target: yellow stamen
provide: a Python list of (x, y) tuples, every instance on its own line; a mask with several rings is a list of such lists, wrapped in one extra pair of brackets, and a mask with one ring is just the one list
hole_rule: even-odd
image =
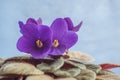
[(54, 40), (53, 42), (53, 46), (56, 47), (58, 47), (59, 43), (58, 40)]
[(37, 47), (40, 48), (44, 45), (43, 44), (40, 40), (37, 40), (36, 43)]

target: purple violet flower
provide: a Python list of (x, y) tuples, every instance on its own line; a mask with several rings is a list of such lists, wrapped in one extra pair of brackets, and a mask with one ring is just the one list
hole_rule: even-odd
[(43, 25), (39, 25), (42, 23), (40, 22), (39, 21), (36, 25), (36, 21), (33, 19), (28, 19), (27, 23), (22, 25), (20, 24), (22, 23), (19, 23), (21, 27), (20, 26), (21, 30), (21, 31), (23, 35), (18, 41), (17, 43), (17, 47), (19, 51), (31, 54), (33, 57), (38, 59), (39, 58), (43, 58), (48, 56), (48, 51), (50, 48), (52, 44), (52, 34), (51, 29), (47, 26)]
[[(41, 25), (42, 23), (42, 19), (40, 18), (37, 19), (39, 20), (36, 20), (32, 18), (28, 18), (28, 21), (27, 19), (26, 24), (30, 24)], [(20, 29), (21, 34), (24, 27), (25, 24), (21, 21), (19, 21), (19, 25), (21, 30)]]
[(53, 38), (52, 39), (53, 43), (51, 48), (50, 49), (50, 50), (49, 54), (50, 53), (49, 55), (62, 55), (64, 52), (70, 48), (77, 42), (78, 38), (77, 34), (73, 31), (69, 31), (68, 28), (68, 26), (65, 20), (61, 18), (58, 18), (52, 23), (51, 28), (51, 29), (53, 33)]
[(79, 29), (81, 28), (83, 22), (81, 21), (78, 25), (74, 27), (74, 26), (71, 19), (68, 17), (67, 17), (63, 19), (67, 22), (68, 28), (68, 30), (71, 30), (76, 32), (80, 30)]

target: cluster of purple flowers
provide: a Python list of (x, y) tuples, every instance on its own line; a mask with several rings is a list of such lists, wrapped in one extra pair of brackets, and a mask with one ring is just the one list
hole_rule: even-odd
[(30, 18), (26, 21), (25, 25), (22, 21), (19, 21), (20, 31), (22, 33), (22, 37), (20, 37), (17, 43), (17, 47), (19, 51), (24, 52), (30, 54), (35, 58), (38, 59), (43, 58), (48, 56), (61, 55), (67, 50), (73, 46), (77, 41), (78, 39), (78, 35), (76, 33), (80, 28), (82, 24), (82, 22), (76, 26), (74, 28), (74, 26), (70, 18), (66, 17), (67, 18), (62, 19), (64, 18), (58, 18), (54, 20), (50, 27), (46, 25), (42, 24), (42, 21), (40, 17), (38, 20), (32, 19), (34, 18)]

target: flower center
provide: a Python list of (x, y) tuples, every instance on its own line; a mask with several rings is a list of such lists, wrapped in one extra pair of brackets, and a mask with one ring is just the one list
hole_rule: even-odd
[(56, 47), (58, 47), (59, 43), (58, 40), (54, 40), (53, 42), (53, 46)]
[(37, 47), (40, 48), (44, 45), (43, 44), (40, 40), (37, 40), (36, 43)]

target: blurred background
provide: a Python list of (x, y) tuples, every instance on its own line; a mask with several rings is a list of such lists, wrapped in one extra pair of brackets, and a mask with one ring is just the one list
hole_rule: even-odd
[[(20, 20), (26, 22), (27, 18), (31, 17), (37, 19), (40, 17), (43, 19), (43, 24), (45, 24), (50, 25), (54, 19), (59, 17), (63, 18), (66, 17), (70, 17), (75, 25), (77, 25), (82, 19), (83, 23), (83, 24), (79, 32), (77, 33), (79, 37), (79, 40), (75, 46), (70, 49), (73, 51), (80, 51), (88, 54), (94, 57), (95, 59), (95, 63), (99, 64), (100, 63), (116, 63), (120, 64), (120, 0), (0, 0), (0, 57), (6, 58), (19, 55), (24, 55), (24, 53), (19, 52), (16, 47), (16, 43), (18, 39), (21, 35), (19, 31), (18, 21)], [(116, 73), (120, 74), (120, 68), (115, 68), (117, 69), (113, 69), (113, 71), (118, 72)]]

